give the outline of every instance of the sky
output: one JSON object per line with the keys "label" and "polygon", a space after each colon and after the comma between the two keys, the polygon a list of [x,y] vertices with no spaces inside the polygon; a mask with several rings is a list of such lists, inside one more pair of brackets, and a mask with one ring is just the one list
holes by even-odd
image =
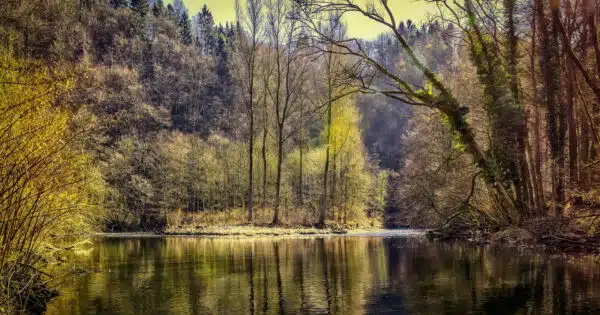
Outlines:
{"label": "sky", "polygon": [[[426,4],[424,0],[388,0],[391,8],[397,21],[403,21],[410,19],[417,23],[421,22],[427,18],[428,12],[435,12],[431,4]],[[212,11],[214,19],[216,23],[223,23],[235,20],[234,3],[235,0],[183,0],[190,13],[190,17],[197,14],[205,3],[211,12]],[[347,17],[348,31],[348,36],[366,39],[372,39],[382,32],[386,31],[386,27],[370,21],[365,17],[356,14]],[[358,0],[357,3],[365,3],[369,0]]]}

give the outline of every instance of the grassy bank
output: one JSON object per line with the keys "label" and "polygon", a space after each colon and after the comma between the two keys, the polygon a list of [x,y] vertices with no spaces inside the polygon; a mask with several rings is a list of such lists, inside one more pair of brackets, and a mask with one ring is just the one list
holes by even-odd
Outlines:
{"label": "grassy bank", "polygon": [[274,236],[299,235],[345,234],[351,231],[373,231],[381,228],[380,218],[364,218],[359,221],[328,220],[325,228],[315,228],[309,224],[317,221],[316,215],[306,211],[288,211],[284,217],[282,224],[275,226],[271,224],[273,213],[272,209],[255,209],[252,225],[247,220],[247,212],[243,209],[234,209],[226,211],[211,211],[190,213],[182,211],[175,211],[167,214],[167,225],[163,233],[169,235],[182,235],[247,236],[270,235]]}
{"label": "grassy bank", "polygon": [[330,228],[320,229],[309,227],[278,227],[268,226],[246,225],[234,225],[230,226],[220,226],[198,227],[189,226],[178,228],[171,228],[164,231],[164,234],[169,235],[196,235],[219,236],[277,236],[300,235],[316,235],[339,234],[345,234],[349,232],[349,230],[343,229],[332,229]]}

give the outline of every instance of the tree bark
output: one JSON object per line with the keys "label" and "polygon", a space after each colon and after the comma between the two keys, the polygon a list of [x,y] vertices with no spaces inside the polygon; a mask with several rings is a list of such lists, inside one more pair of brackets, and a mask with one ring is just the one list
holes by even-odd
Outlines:
{"label": "tree bark", "polygon": [[278,127],[278,153],[277,164],[276,187],[274,211],[273,225],[278,225],[281,223],[279,218],[280,204],[281,175],[282,170],[283,150],[283,126]]}
{"label": "tree bark", "polygon": [[[334,153],[332,156],[331,175],[330,173],[331,179],[330,194],[329,199],[330,197],[330,210],[332,210],[334,219],[335,221],[336,215],[339,215],[339,209],[336,198],[336,195],[338,187],[338,178],[336,154]],[[336,210],[338,210],[338,213],[336,213]]]}
{"label": "tree bark", "polygon": [[[579,188],[585,191],[590,188],[590,171],[588,166],[590,162],[590,130],[588,121],[585,119],[579,119],[580,129],[580,157],[581,165],[579,177]],[[582,117],[586,114],[580,109],[580,117]]]}
{"label": "tree bark", "polygon": [[[510,88],[512,95],[514,106],[519,108],[520,112],[524,113],[520,95],[519,84],[518,57],[518,43],[519,39],[517,35],[515,18],[516,4],[516,0],[505,0],[506,21],[508,52],[507,62],[510,79]],[[530,176],[526,156],[527,147],[526,143],[528,136],[527,119],[526,115],[521,122],[517,143],[518,147],[516,154],[515,161],[519,168],[519,173],[514,180],[516,188],[517,202],[517,206],[523,214],[528,215],[531,213],[531,208],[530,195],[532,193],[529,188]]]}
{"label": "tree bark", "polygon": [[539,4],[533,7],[534,15],[532,18],[532,38],[530,64],[531,73],[532,89],[534,112],[534,137],[535,143],[534,147],[533,176],[533,184],[535,192],[535,197],[537,205],[536,210],[537,215],[543,215],[544,213],[545,200],[543,186],[543,179],[541,171],[542,158],[541,145],[541,121],[540,106],[538,102],[537,79],[535,61],[537,49],[536,45],[537,35],[537,25],[536,21],[538,18],[537,13]]}
{"label": "tree bark", "polygon": [[327,58],[327,87],[328,91],[327,116],[327,127],[325,143],[326,149],[326,153],[324,166],[323,179],[323,188],[321,204],[321,209],[318,224],[318,226],[323,227],[325,226],[325,222],[328,210],[328,179],[329,175],[330,153],[331,136],[332,114],[332,108],[333,104],[332,97],[333,93],[332,88],[333,88],[332,75],[332,69],[333,53],[329,52]]}
{"label": "tree bark", "polygon": [[249,164],[248,187],[248,194],[247,198],[248,214],[248,220],[251,224],[253,221],[253,159],[254,137],[253,133],[254,129],[254,116],[253,111],[251,108],[249,113],[250,119],[250,128],[249,126],[250,132],[250,137],[248,145],[248,158]]}
{"label": "tree bark", "polygon": [[586,20],[590,34],[591,43],[594,49],[597,72],[597,74],[600,73],[600,46],[598,36],[598,30],[596,24],[596,13],[594,5],[592,0],[584,0],[584,11],[586,15]]}
{"label": "tree bark", "polygon": [[262,194],[261,209],[265,209],[266,205],[267,187],[267,155],[266,157],[267,147],[266,149],[267,143],[267,117],[266,99],[263,107],[263,124],[262,147],[262,167],[263,171],[262,186]]}
{"label": "tree bark", "polygon": [[566,132],[566,123],[564,106],[562,106],[560,98],[560,73],[556,73],[560,67],[558,61],[560,57],[559,46],[559,33],[563,33],[563,44],[567,47],[569,47],[560,18],[560,0],[552,0],[551,6],[552,16],[552,33],[546,53],[551,54],[550,58],[550,62],[545,65],[548,85],[547,93],[548,95],[548,130],[551,147],[552,163],[552,169],[553,179],[555,216],[564,216],[565,189],[564,184],[565,167],[564,140]]}
{"label": "tree bark", "polygon": [[300,141],[299,156],[300,159],[299,164],[299,194],[298,198],[300,209],[301,210],[303,210],[304,206],[304,202],[303,195],[304,191],[303,190],[303,144],[302,135]]}
{"label": "tree bark", "polygon": [[578,177],[579,173],[578,168],[578,149],[577,126],[575,114],[575,96],[574,89],[575,77],[572,68],[572,63],[567,60],[567,108],[568,130],[568,140],[569,162],[569,178],[571,186],[575,186],[579,181]]}

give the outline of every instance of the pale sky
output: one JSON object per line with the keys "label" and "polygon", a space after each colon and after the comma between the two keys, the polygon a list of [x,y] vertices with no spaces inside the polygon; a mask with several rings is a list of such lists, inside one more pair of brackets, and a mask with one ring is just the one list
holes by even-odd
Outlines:
{"label": "pale sky", "polygon": [[[182,0],[188,9],[191,17],[196,15],[201,9],[204,4],[212,11],[215,23],[222,23],[235,20],[234,4],[234,0]],[[417,23],[425,20],[427,16],[427,12],[434,12],[434,8],[431,4],[427,4],[424,0],[388,0],[391,8],[397,21],[403,21],[410,19]],[[377,24],[360,15],[347,16],[348,32],[348,36],[353,37],[358,37],[366,39],[373,39],[381,32],[386,31],[385,27]],[[367,0],[358,0],[357,3],[366,3]]]}

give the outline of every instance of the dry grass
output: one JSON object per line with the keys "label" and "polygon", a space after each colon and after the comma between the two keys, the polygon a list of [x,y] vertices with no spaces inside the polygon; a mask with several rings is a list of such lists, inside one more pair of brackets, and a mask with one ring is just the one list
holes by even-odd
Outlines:
{"label": "dry grass", "polygon": [[200,235],[223,236],[278,236],[301,235],[313,235],[336,234],[344,234],[347,232],[343,230],[321,229],[296,227],[277,227],[242,225],[238,225],[236,226],[214,226],[198,228],[190,226],[177,228],[168,228],[164,233],[168,235]]}
{"label": "dry grass", "polygon": [[[200,228],[207,227],[242,225],[247,224],[247,210],[238,208],[224,211],[204,211],[191,213],[178,210],[167,214],[167,224],[168,228],[192,226]],[[292,216],[286,214],[282,219],[282,226],[308,226],[308,222],[314,222],[311,216],[300,211],[291,211]],[[253,221],[254,225],[264,226],[269,225],[272,221],[274,213],[272,209],[255,209]]]}
{"label": "dry grass", "polygon": [[273,214],[273,209],[255,209],[253,224],[248,224],[246,209],[233,209],[225,211],[210,211],[190,213],[179,210],[167,214],[167,225],[164,234],[193,235],[238,235],[243,236],[266,235],[306,235],[342,233],[346,233],[349,228],[356,229],[370,230],[381,227],[376,219],[366,220],[361,224],[355,224],[343,226],[330,222],[327,229],[318,229],[308,224],[317,220],[316,215],[302,211],[286,211],[282,219],[282,224],[277,226],[271,226]]}

